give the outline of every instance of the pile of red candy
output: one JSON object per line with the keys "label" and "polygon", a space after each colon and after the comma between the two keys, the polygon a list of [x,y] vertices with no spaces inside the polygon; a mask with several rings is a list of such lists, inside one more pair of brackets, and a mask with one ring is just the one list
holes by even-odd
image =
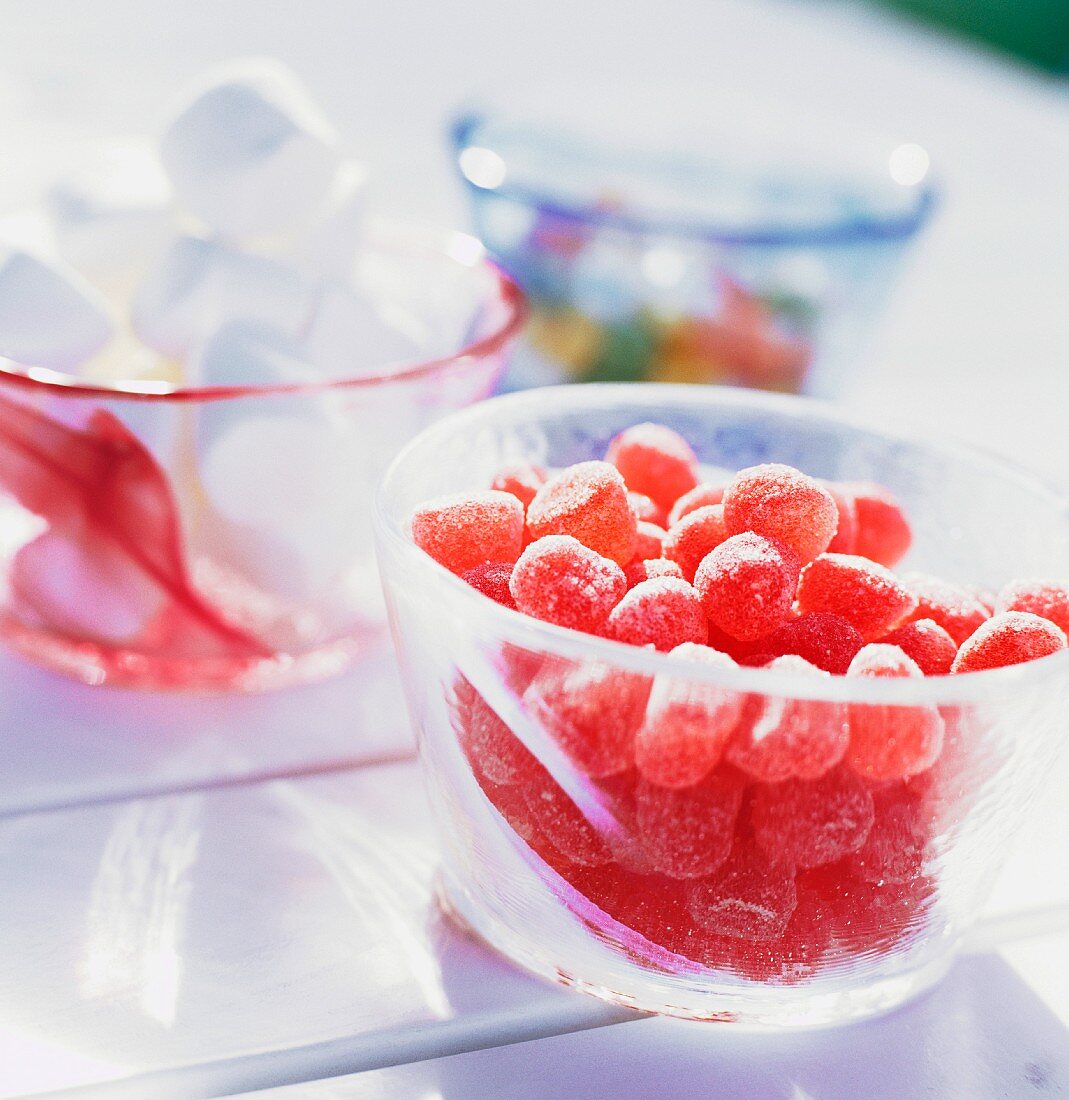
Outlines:
{"label": "pile of red candy", "polygon": [[[609,834],[595,828],[534,755],[462,675],[451,693],[457,735],[485,794],[528,848],[568,884],[561,893],[578,913],[648,963],[655,957],[636,944],[655,945],[700,966],[730,970],[756,980],[798,981],[825,963],[892,948],[920,924],[935,895],[925,868],[934,841],[968,802],[970,715],[964,708],[846,703],[735,691],[675,673],[647,677],[596,659],[579,661],[507,647],[500,657],[505,678],[531,718],[552,737],[620,828]],[[488,489],[429,502],[411,518],[415,543],[492,600],[544,621],[717,667],[765,667],[800,677],[920,677],[964,674],[1033,660],[1067,648],[1069,586],[1051,581],[1013,581],[995,596],[923,574],[891,572],[911,544],[909,523],[892,495],[875,484],[823,483],[789,466],[770,464],[744,469],[723,483],[700,482],[697,459],[687,442],[665,426],[641,423],[613,439],[604,462],[583,462],[553,474],[531,465],[505,469]]]}

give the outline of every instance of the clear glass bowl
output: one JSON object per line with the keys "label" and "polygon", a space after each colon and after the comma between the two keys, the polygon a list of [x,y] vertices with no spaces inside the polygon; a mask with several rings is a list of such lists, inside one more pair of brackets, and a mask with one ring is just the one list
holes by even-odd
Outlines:
{"label": "clear glass bowl", "polygon": [[385,622],[373,553],[370,510],[374,485],[401,444],[441,415],[477,400],[492,390],[523,319],[522,295],[472,237],[458,233],[436,242],[401,231],[386,232],[361,252],[353,279],[368,301],[369,341],[372,312],[397,322],[423,359],[388,363],[341,378],[292,382],[255,378],[248,384],[186,389],[161,380],[101,384],[0,359],[0,638],[26,656],[91,682],[171,689],[260,690],[337,673],[382,632]]}
{"label": "clear glass bowl", "polygon": [[533,311],[525,342],[505,378],[505,389],[563,381],[632,381],[722,383],[775,391],[830,396],[838,393],[892,284],[907,246],[925,223],[935,201],[926,151],[917,145],[844,132],[843,127],[783,116],[781,125],[755,130],[756,120],[747,113],[705,135],[687,132],[666,148],[662,129],[648,141],[631,129],[615,144],[599,128],[585,132],[497,114],[467,114],[453,125],[454,156],[471,202],[476,232],[528,294]]}
{"label": "clear glass bowl", "polygon": [[[925,988],[945,973],[962,934],[979,913],[1013,833],[1065,740],[1064,717],[1069,700],[1069,652],[1005,670],[919,680],[808,678],[765,669],[721,669],[547,625],[497,605],[446,571],[410,543],[405,526],[414,506],[440,494],[488,485],[497,468],[521,459],[553,467],[602,456],[611,437],[628,425],[648,420],[669,424],[693,443],[703,463],[730,468],[781,460],[824,478],[881,481],[902,499],[914,524],[916,541],[904,566],[991,588],[1016,575],[1061,575],[1069,558],[1069,515],[1065,500],[1010,465],[977,452],[879,431],[812,400],[709,387],[601,385],[537,390],[496,398],[450,418],[414,440],[392,465],[375,498],[380,568],[442,846],[444,904],[493,945],[529,970],[620,1004],[690,1018],[785,1026],[825,1025],[883,1011]],[[688,699],[716,698],[752,717],[790,706],[804,723],[941,722],[942,752],[930,769],[904,782],[873,784],[839,768],[811,784],[830,828],[856,830],[835,858],[797,854],[795,866],[757,855],[754,836],[790,837],[798,783],[756,784],[722,763],[708,780],[674,793],[639,780],[627,754],[651,687]],[[600,763],[574,746],[611,746]]]}

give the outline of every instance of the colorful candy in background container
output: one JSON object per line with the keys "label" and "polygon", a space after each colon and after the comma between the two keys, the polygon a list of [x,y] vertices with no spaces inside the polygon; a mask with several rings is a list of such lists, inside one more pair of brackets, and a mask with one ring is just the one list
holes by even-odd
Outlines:
{"label": "colorful candy in background container", "polygon": [[528,294],[533,312],[525,343],[504,381],[506,390],[564,381],[643,381],[727,384],[781,392],[835,395],[857,367],[863,339],[877,317],[908,245],[925,223],[934,201],[926,151],[913,143],[849,142],[846,135],[823,157],[828,137],[800,149],[808,119],[795,132],[761,136],[762,146],[737,133],[741,121],[711,135],[691,134],[671,152],[631,134],[616,145],[601,135],[486,113],[460,117],[453,129],[454,155],[470,199],[476,232]]}
{"label": "colorful candy in background container", "polygon": [[246,62],[207,78],[176,111],[157,152],[122,144],[105,152],[99,165],[55,184],[39,208],[0,226],[0,372],[0,637],[22,654],[88,681],[170,689],[257,690],[333,675],[382,638],[385,617],[374,563],[369,511],[373,486],[399,445],[440,415],[479,399],[493,388],[522,319],[521,294],[467,234],[430,235],[363,223],[363,173],[294,76],[272,62]]}
{"label": "colorful candy in background container", "polygon": [[1066,701],[1069,529],[1063,500],[1023,473],[982,455],[866,429],[818,404],[700,387],[594,386],[517,394],[492,400],[424,433],[396,460],[376,496],[379,558],[443,845],[442,895],[445,906],[497,948],[535,972],[631,1007],[686,1017],[785,1026],[835,1023],[885,1010],[938,980],[979,912],[1011,837],[1061,746]]}

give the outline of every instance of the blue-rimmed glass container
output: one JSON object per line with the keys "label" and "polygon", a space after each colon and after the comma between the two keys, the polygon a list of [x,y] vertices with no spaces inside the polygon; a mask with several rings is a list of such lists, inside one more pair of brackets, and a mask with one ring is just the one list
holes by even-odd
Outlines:
{"label": "blue-rimmed glass container", "polygon": [[925,224],[936,200],[926,151],[917,144],[843,133],[841,127],[780,120],[771,129],[743,119],[705,134],[643,143],[632,135],[619,141],[503,115],[467,113],[456,120],[452,134],[456,164],[470,197],[476,230],[490,250],[528,293],[533,310],[526,343],[503,382],[503,390],[563,381],[664,381],[722,383],[776,391],[836,395],[857,362],[863,339],[883,305],[908,246]]}

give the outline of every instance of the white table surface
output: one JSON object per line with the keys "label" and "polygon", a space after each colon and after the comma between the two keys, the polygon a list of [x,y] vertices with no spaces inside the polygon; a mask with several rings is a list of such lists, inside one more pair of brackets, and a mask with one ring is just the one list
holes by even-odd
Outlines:
{"label": "white table surface", "polygon": [[[382,762],[408,751],[410,739],[390,662],[380,658],[338,683],[270,699],[182,704],[75,686],[3,656],[0,674],[0,1096],[63,1090],[106,1097],[195,1096],[281,1087],[256,1095],[413,1097],[546,1096],[992,1097],[1069,1094],[1069,759],[1015,847],[969,955],[933,995],[881,1020],[836,1031],[758,1039],[723,1028],[640,1019],[526,977],[440,920],[432,902],[434,847],[414,764]],[[695,110],[711,95],[745,102],[748,88],[801,97],[927,145],[947,187],[943,209],[906,273],[846,402],[867,414],[970,440],[1038,465],[1069,486],[1069,368],[1069,90],[1057,83],[839,3],[542,0],[397,5],[235,0],[117,0],[88,9],[76,0],[0,1],[5,66],[0,73],[0,208],[28,199],[42,180],[102,136],[149,130],[171,89],[209,63],[237,54],[272,53],[297,67],[378,174],[380,211],[443,224],[466,224],[444,150],[443,121],[470,92],[541,80],[548,92],[579,75],[627,95],[635,73],[674,80]]]}

